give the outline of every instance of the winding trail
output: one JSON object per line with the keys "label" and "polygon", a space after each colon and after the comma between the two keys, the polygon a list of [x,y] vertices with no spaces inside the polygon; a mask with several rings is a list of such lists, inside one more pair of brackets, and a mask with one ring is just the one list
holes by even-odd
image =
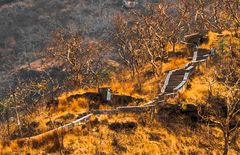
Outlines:
{"label": "winding trail", "polygon": [[[164,84],[159,95],[151,101],[147,103],[140,106],[131,106],[117,107],[116,109],[106,110],[93,110],[85,113],[82,117],[77,119],[72,122],[59,127],[40,134],[35,136],[29,137],[30,139],[36,137],[43,136],[44,134],[60,130],[66,129],[71,129],[75,126],[82,125],[86,123],[92,116],[107,115],[123,113],[137,113],[142,112],[153,109],[155,107],[164,102],[165,97],[173,96],[177,94],[180,90],[184,89],[188,81],[191,74],[196,68],[196,66],[205,61],[210,57],[214,56],[215,50],[216,49],[212,49],[210,50],[206,49],[198,48],[198,45],[194,44],[196,46],[194,48],[195,50],[193,54],[192,61],[188,63],[182,68],[177,69],[168,71],[168,73],[164,82]],[[192,44],[194,43],[186,43],[188,44]]]}

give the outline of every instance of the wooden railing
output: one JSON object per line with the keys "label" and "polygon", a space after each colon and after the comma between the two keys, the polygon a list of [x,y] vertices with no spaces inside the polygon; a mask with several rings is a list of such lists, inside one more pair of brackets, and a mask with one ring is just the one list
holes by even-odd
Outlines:
{"label": "wooden railing", "polygon": [[192,60],[190,63],[186,64],[184,68],[172,70],[173,71],[169,71],[162,88],[161,93],[160,95],[164,95],[175,94],[184,87],[189,79],[190,75],[190,73],[194,71],[195,67],[198,63],[206,61],[208,58],[214,55],[215,51],[214,49],[208,50],[207,49],[195,48],[198,50],[194,51],[194,52]]}

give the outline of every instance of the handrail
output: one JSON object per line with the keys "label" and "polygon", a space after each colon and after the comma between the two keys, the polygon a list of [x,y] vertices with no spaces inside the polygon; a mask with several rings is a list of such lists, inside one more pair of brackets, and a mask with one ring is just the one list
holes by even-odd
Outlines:
{"label": "handrail", "polygon": [[[181,82],[174,88],[172,93],[174,93],[174,91],[177,91],[182,88],[184,84],[186,84],[189,77],[190,72],[192,72],[194,68],[194,64],[200,62],[206,61],[208,56],[213,56],[214,54],[215,49],[213,48],[211,49],[209,54],[205,54],[205,55],[199,57],[203,57],[203,59],[197,60],[199,55],[198,56],[199,52],[199,49],[197,45],[190,43],[189,44],[195,45],[196,51],[195,50],[192,58],[192,61],[191,62],[186,64],[184,68],[181,68],[185,71],[184,76]],[[161,93],[164,94],[166,89],[167,89],[168,85],[170,81],[171,76],[174,76],[174,72],[179,70],[181,69],[177,69],[173,70],[169,71],[169,72],[164,82],[164,84],[161,90]],[[170,93],[172,92],[167,92]]]}
{"label": "handrail", "polygon": [[170,71],[167,76],[166,78],[163,86],[161,91],[163,94],[169,82],[171,76],[174,71]]}

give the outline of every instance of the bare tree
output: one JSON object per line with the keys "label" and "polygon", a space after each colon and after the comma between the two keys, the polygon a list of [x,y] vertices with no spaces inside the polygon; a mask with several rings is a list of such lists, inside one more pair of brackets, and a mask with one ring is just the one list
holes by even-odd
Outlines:
{"label": "bare tree", "polygon": [[208,30],[216,31],[217,32],[221,32],[224,30],[228,30],[235,31],[237,34],[237,30],[238,30],[240,25],[240,21],[239,16],[240,16],[239,11],[240,7],[239,2],[240,4],[239,0],[215,0],[207,1],[202,0],[198,1],[194,1],[195,8],[195,16],[197,20],[198,22],[199,20],[199,25],[203,25],[203,29]]}
{"label": "bare tree", "polygon": [[[219,127],[223,131],[224,145],[224,149],[223,154],[226,155],[228,154],[229,146],[233,141],[233,138],[236,134],[239,128],[240,118],[240,76],[239,63],[240,55],[236,49],[231,48],[231,53],[230,51],[223,53],[219,53],[217,61],[215,63],[214,71],[210,77],[209,75],[209,89],[206,101],[206,105],[200,111],[200,116],[205,120],[213,123]],[[232,56],[234,52],[234,57]]]}
{"label": "bare tree", "polygon": [[[225,91],[226,95],[214,94],[208,97],[207,103],[204,108],[205,109],[201,109],[200,116],[205,120],[213,123],[218,126],[222,130],[224,139],[224,153],[222,154],[226,155],[228,154],[229,146],[232,142],[233,137],[236,136],[237,131],[239,127],[239,123],[240,121],[239,117],[240,111],[239,89],[236,89],[237,85],[239,85],[239,83],[235,83],[237,84],[233,87],[229,88]],[[218,93],[220,92],[215,92]]]}
{"label": "bare tree", "polygon": [[139,59],[141,54],[140,47],[138,43],[138,38],[136,30],[136,21],[134,18],[119,16],[114,19],[113,20],[114,30],[115,31],[111,32],[112,38],[111,42],[113,47],[114,52],[116,52],[124,63],[125,65],[129,67],[133,77],[135,77],[136,73],[136,71],[138,75],[138,70],[140,63],[139,64],[140,59]]}
{"label": "bare tree", "polygon": [[87,67],[88,72],[85,72],[84,77],[85,81],[90,84],[97,85],[97,88],[100,88],[101,84],[102,84],[108,80],[110,79],[111,69],[112,68],[105,63],[100,60],[93,60],[95,61],[88,62]]}
{"label": "bare tree", "polygon": [[115,30],[112,34],[113,37],[112,42],[114,49],[118,54],[125,64],[129,67],[132,72],[134,78],[136,73],[139,82],[140,84],[139,69],[147,64],[151,64],[153,72],[157,78],[162,79],[163,65],[168,56],[167,47],[169,43],[173,45],[173,50],[175,51],[176,44],[181,40],[181,38],[185,32],[184,29],[184,16],[181,11],[177,4],[173,5],[169,5],[168,3],[161,3],[161,5],[149,5],[145,13],[135,11],[130,15],[126,17],[121,16],[114,19],[114,28]]}
{"label": "bare tree", "polygon": [[[163,6],[159,7],[149,6],[147,13],[137,12],[133,12],[131,17],[119,17],[114,20],[115,24],[115,31],[113,34],[113,39],[114,37],[113,43],[118,54],[126,64],[131,68],[133,75],[135,75],[135,71],[138,72],[138,68],[149,62],[152,66],[154,71],[158,76],[162,72],[161,70],[163,61],[166,55],[166,47],[168,43],[167,27],[169,27],[168,23],[170,19],[166,14],[166,10],[168,6]],[[160,60],[160,64],[157,63],[158,60]]]}
{"label": "bare tree", "polygon": [[[140,34],[142,50],[144,50],[147,60],[147,62],[151,64],[154,72],[156,75],[161,76],[162,72],[163,63],[165,58],[167,55],[166,51],[166,47],[168,43],[168,37],[166,29],[167,29],[169,21],[169,19],[165,12],[168,6],[164,6],[157,8],[152,7],[154,6],[150,6],[150,13],[146,15],[139,15],[139,23],[143,23],[138,27],[139,29],[139,34]],[[159,61],[159,63],[156,62]]]}
{"label": "bare tree", "polygon": [[83,36],[79,35],[74,35],[70,33],[64,32],[63,30],[59,30],[54,33],[54,40],[52,44],[46,49],[47,53],[47,57],[53,58],[55,60],[63,62],[64,65],[67,71],[72,75],[73,75],[73,81],[75,85],[81,85],[81,71],[91,56],[94,55],[94,51],[90,50],[89,45],[89,43]]}
{"label": "bare tree", "polygon": [[[0,101],[1,111],[1,121],[6,122],[7,124],[7,135],[8,137],[12,133],[11,128],[11,126],[15,126],[15,122],[18,128],[18,132],[19,136],[23,136],[22,128],[25,117],[25,116],[34,112],[36,105],[42,97],[44,92],[47,87],[45,81],[43,80],[38,81],[30,80],[25,81],[20,79],[21,78],[17,78],[14,84],[15,85],[10,85],[9,92],[8,94],[4,99]],[[9,120],[12,119],[12,121]]]}

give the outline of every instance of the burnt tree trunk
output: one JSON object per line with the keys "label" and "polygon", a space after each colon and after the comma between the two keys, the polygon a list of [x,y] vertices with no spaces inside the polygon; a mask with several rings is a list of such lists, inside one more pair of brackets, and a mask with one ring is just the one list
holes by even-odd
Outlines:
{"label": "burnt tree trunk", "polygon": [[227,123],[223,126],[223,130],[224,142],[224,148],[223,155],[228,155],[229,147],[229,139],[230,135],[229,126],[228,120]]}
{"label": "burnt tree trunk", "polygon": [[228,133],[224,133],[224,150],[223,155],[228,155],[229,145],[229,134]]}

